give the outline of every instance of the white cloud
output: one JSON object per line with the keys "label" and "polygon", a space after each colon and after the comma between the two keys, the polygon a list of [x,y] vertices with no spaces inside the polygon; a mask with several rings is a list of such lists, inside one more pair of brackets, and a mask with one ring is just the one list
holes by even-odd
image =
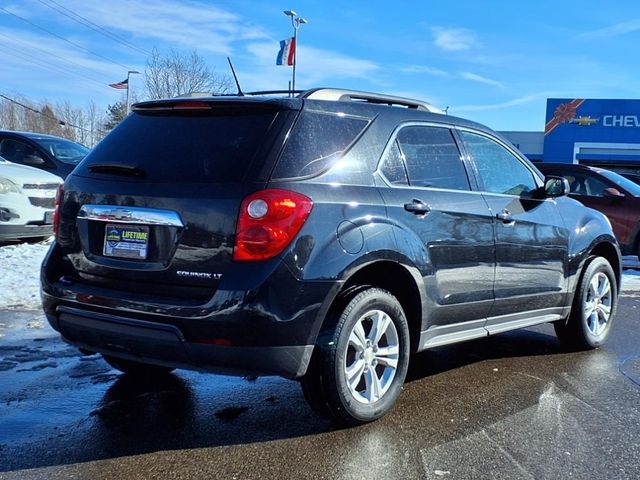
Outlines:
{"label": "white cloud", "polygon": [[151,3],[146,0],[130,0],[125,3],[74,1],[68,6],[85,17],[118,34],[127,33],[133,38],[148,38],[170,43],[179,48],[191,48],[226,55],[231,55],[233,42],[269,38],[262,28],[252,24],[233,12],[204,2],[174,0],[157,0]]}
{"label": "white cloud", "polygon": [[544,91],[519,97],[503,102],[493,104],[477,105],[471,105],[451,106],[450,113],[458,114],[462,112],[471,112],[502,109],[509,108],[537,101],[555,96],[555,92]]}
{"label": "white cloud", "polygon": [[434,39],[434,44],[439,48],[446,51],[459,51],[468,50],[479,45],[476,35],[470,30],[463,28],[449,28],[445,27],[435,26],[431,28]]}
{"label": "white cloud", "polygon": [[505,86],[501,82],[476,74],[468,72],[461,72],[460,77],[466,80],[472,81],[492,86],[502,88]]}
{"label": "white cloud", "polygon": [[[297,54],[296,89],[307,88],[325,83],[335,85],[337,80],[342,79],[355,78],[371,80],[371,76],[381,69],[379,65],[371,61],[350,56],[337,52],[304,45],[298,48]],[[254,58],[251,64],[256,66],[255,72],[250,75],[255,82],[259,82],[256,88],[287,88],[288,81],[291,77],[291,67],[275,66],[276,56],[279,48],[276,42],[250,43],[247,48]],[[277,83],[277,87],[272,87],[273,83]]]}
{"label": "white cloud", "polygon": [[407,65],[409,66],[400,67],[400,71],[407,73],[425,74],[433,76],[444,77],[448,77],[450,76],[449,72],[436,68],[427,66],[419,65]]}
{"label": "white cloud", "polygon": [[587,40],[599,38],[618,36],[640,31],[640,19],[635,19],[623,22],[622,22],[600,29],[585,32],[579,35],[578,38]]}

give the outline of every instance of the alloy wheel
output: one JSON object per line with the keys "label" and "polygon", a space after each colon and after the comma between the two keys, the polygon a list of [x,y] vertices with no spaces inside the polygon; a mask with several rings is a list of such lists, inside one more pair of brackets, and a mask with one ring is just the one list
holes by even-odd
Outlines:
{"label": "alloy wheel", "polygon": [[396,327],[391,317],[381,310],[372,310],[361,316],[355,324],[350,334],[344,364],[344,373],[349,390],[354,398],[360,403],[371,404],[379,400],[387,391],[391,385],[396,374],[400,352],[399,337]]}
{"label": "alloy wheel", "polygon": [[584,317],[587,323],[587,327],[590,333],[595,336],[601,335],[606,329],[610,319],[612,304],[612,298],[611,285],[608,277],[602,272],[598,272],[590,280],[586,299],[583,306]]}

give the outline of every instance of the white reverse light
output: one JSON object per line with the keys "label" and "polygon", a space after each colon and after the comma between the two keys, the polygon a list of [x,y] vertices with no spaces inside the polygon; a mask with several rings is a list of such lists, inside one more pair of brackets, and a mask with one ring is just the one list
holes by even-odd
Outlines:
{"label": "white reverse light", "polygon": [[250,217],[256,219],[262,218],[267,214],[268,210],[268,204],[264,200],[260,199],[256,199],[251,201],[247,207],[247,212]]}

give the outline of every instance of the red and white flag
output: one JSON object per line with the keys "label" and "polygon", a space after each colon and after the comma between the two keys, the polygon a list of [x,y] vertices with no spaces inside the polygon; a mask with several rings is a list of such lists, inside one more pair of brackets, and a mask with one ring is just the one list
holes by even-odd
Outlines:
{"label": "red and white flag", "polygon": [[295,38],[292,37],[287,39],[280,42],[280,51],[278,52],[276,64],[281,65],[292,66],[294,63],[295,52],[296,46]]}
{"label": "red and white flag", "polygon": [[126,79],[122,81],[117,83],[109,84],[110,87],[117,89],[128,89],[128,79]]}

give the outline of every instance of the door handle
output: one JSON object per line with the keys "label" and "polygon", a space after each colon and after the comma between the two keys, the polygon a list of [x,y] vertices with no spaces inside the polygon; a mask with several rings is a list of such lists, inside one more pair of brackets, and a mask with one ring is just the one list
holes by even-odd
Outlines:
{"label": "door handle", "polygon": [[419,199],[413,199],[413,201],[409,203],[404,203],[404,210],[408,211],[417,215],[427,215],[430,211],[430,207]]}
{"label": "door handle", "polygon": [[515,221],[511,213],[507,209],[503,209],[500,213],[496,214],[496,218],[506,224],[513,223]]}

